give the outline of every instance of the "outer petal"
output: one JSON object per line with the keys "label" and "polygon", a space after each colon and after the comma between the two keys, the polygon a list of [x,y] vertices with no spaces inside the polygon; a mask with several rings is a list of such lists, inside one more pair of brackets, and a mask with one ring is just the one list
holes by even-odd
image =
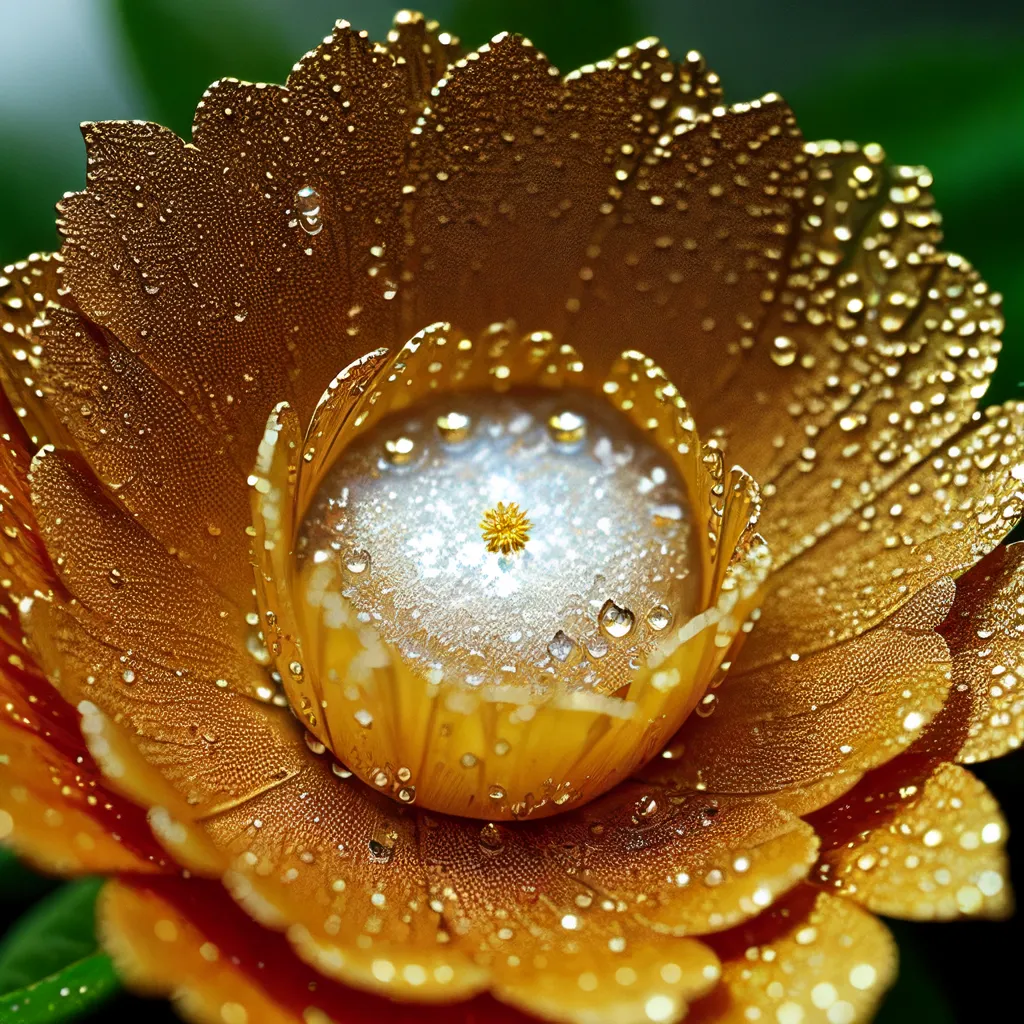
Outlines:
{"label": "outer petal", "polygon": [[328,1024],[367,1024],[382,1020],[402,1024],[441,1022],[459,1024],[518,1024],[523,1018],[486,998],[433,1011],[425,1006],[404,1006],[345,987],[319,974],[298,959],[283,937],[254,924],[214,883],[173,879],[147,880],[128,877],[105,888],[98,907],[101,935],[123,975],[139,990],[173,997],[183,1015],[202,1024]]}
{"label": "outer petal", "polygon": [[197,112],[191,145],[157,125],[121,122],[87,125],[84,130],[91,163],[87,190],[61,202],[67,282],[82,312],[111,332],[182,399],[182,403],[211,433],[224,436],[237,466],[246,473],[269,412],[278,401],[287,400],[306,418],[337,369],[394,335],[391,298],[397,285],[403,235],[395,212],[400,205],[406,136],[420,105],[406,67],[340,22],[332,36],[295,66],[287,88],[222,81],[210,88]]}
{"label": "outer petal", "polygon": [[907,755],[868,776],[844,798],[809,819],[822,838],[822,855],[814,876],[818,883],[845,894],[875,912],[895,917],[929,920],[966,916],[1001,917],[1011,912],[1012,904],[1004,846],[1008,829],[997,805],[985,786],[965,769],[916,755]]}
{"label": "outer petal", "polygon": [[[409,210],[410,246],[406,266],[404,325],[406,337],[435,321],[451,320],[474,336],[495,321],[515,320],[524,333],[541,328],[563,338],[567,317],[579,303],[572,300],[589,245],[597,244],[603,218],[621,194],[621,185],[676,122],[709,111],[719,100],[717,77],[706,72],[699,57],[675,66],[655,40],[648,40],[560,80],[558,72],[527,40],[504,33],[454,65],[434,91],[428,110],[414,129],[410,154]],[[598,374],[626,347],[648,350],[651,346],[616,337]],[[597,339],[585,339],[588,363]]]}
{"label": "outer petal", "polygon": [[882,923],[851,902],[803,887],[790,900],[749,923],[713,939],[723,962],[722,986],[694,1007],[688,1019],[693,1024],[748,1024],[752,1021],[771,1021],[780,1024],[853,1024],[870,1021],[883,993],[895,977],[897,961],[896,945]]}
{"label": "outer petal", "polygon": [[958,580],[956,602],[941,629],[953,656],[953,685],[947,706],[931,726],[926,737],[929,746],[958,761],[971,763],[994,758],[1019,748],[1024,737],[1024,553],[1024,543],[999,547]]}
{"label": "outer petal", "polygon": [[[524,831],[529,842],[542,850],[552,868],[577,879],[602,900],[613,900],[618,912],[628,912],[656,931],[677,936],[698,935],[727,928],[757,913],[805,877],[816,854],[817,840],[808,826],[768,801],[713,799],[700,792],[632,783],[624,784],[576,812],[554,818],[544,826]],[[482,864],[500,867],[492,857]]]}
{"label": "outer petal", "polygon": [[810,811],[850,788],[865,771],[890,759],[917,739],[922,729],[942,708],[949,686],[950,659],[944,640],[933,631],[945,617],[953,598],[953,583],[944,579],[919,595],[885,623],[856,638],[810,656],[728,675],[718,690],[714,712],[708,717],[691,716],[669,746],[668,755],[649,764],[645,776],[699,787],[713,793],[770,794],[798,813]]}
{"label": "outer petal", "polygon": [[549,1020],[588,1024],[639,1024],[652,1020],[677,1021],[684,1015],[687,1003],[710,990],[719,976],[717,959],[707,947],[689,938],[670,939],[653,934],[610,898],[602,896],[558,867],[529,828],[508,828],[449,819],[425,823],[420,842],[434,900],[442,911],[457,942],[490,968],[492,992],[500,999]]}
{"label": "outer petal", "polygon": [[751,667],[826,648],[858,634],[890,615],[921,590],[946,575],[958,576],[1004,539],[1024,510],[1024,465],[1021,452],[1024,403],[1015,402],[987,409],[974,423],[836,529],[825,540],[788,562],[769,579],[761,619],[740,655],[740,667]]}

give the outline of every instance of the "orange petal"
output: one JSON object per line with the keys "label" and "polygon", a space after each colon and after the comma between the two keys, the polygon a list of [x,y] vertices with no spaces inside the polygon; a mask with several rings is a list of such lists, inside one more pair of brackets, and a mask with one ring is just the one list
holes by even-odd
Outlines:
{"label": "orange petal", "polygon": [[1014,402],[987,409],[978,419],[814,546],[814,536],[807,537],[808,550],[778,568],[767,582],[762,618],[740,654],[740,665],[747,668],[827,648],[860,633],[890,615],[920,591],[943,576],[961,574],[1007,535],[1024,510],[1024,466],[1020,452],[1024,403]]}
{"label": "orange petal", "polygon": [[227,439],[197,418],[182,399],[114,336],[78,314],[56,308],[35,334],[42,364],[37,377],[50,413],[58,418],[72,442],[120,504],[178,560],[185,562],[240,608],[247,611],[252,604],[252,572],[248,562],[249,510],[244,471],[229,460]]}
{"label": "orange petal", "polygon": [[421,832],[421,850],[431,884],[431,893],[453,933],[453,941],[490,969],[492,994],[503,1001],[551,1021],[596,1024],[603,1022],[678,1021],[685,1013],[687,1003],[711,990],[718,977],[718,962],[707,946],[689,938],[671,938],[655,933],[561,867],[546,837],[557,834],[556,825],[539,834],[536,826],[514,827],[425,818]]}
{"label": "orange petal", "polygon": [[953,681],[949,702],[921,740],[947,757],[966,763],[985,761],[1019,748],[1024,737],[1024,702],[1020,693],[1024,672],[1024,543],[999,547],[958,580],[956,599],[941,631],[951,650],[953,661]]}
{"label": "orange petal", "polygon": [[63,874],[129,870],[143,872],[167,868],[167,860],[150,835],[143,812],[112,792],[83,742],[74,711],[47,682],[22,644],[17,616],[6,596],[0,596],[0,655],[3,665],[0,677],[0,837],[40,869]]}
{"label": "orange petal", "polygon": [[212,1024],[271,1023],[320,1024],[380,1020],[401,1024],[525,1024],[525,1018],[486,998],[434,1009],[421,1005],[405,1005],[350,989],[318,974],[297,958],[282,936],[255,925],[228,897],[216,883],[176,878],[142,879],[129,877],[105,887],[97,907],[101,935],[129,986],[146,993],[171,996],[189,1019]]}
{"label": "orange petal", "polygon": [[933,630],[944,618],[952,600],[953,585],[947,579],[920,594],[887,622],[848,642],[794,661],[782,661],[759,669],[729,674],[718,690],[715,710],[707,719],[691,715],[667,750],[673,757],[653,762],[646,771],[648,777],[699,787],[713,793],[776,794],[798,813],[806,813],[851,787],[863,772],[895,756],[918,738],[922,729],[941,709],[949,687],[949,655],[944,641]]}
{"label": "orange petal", "polygon": [[[720,106],[696,124],[681,119],[669,125],[648,158],[640,162],[632,176],[612,191],[578,274],[584,283],[576,303],[579,309],[566,336],[587,362],[598,366],[622,349],[635,348],[655,357],[691,404],[703,437],[717,437],[722,423],[715,404],[729,400],[735,374],[742,369],[755,330],[782,269],[788,236],[795,230],[794,192],[807,180],[806,158],[791,110],[776,96],[727,110]],[[761,382],[756,378],[736,383],[736,396],[743,395],[744,419],[751,424],[762,415],[750,416],[751,393]],[[756,476],[757,466],[740,463]]]}
{"label": "orange petal", "polygon": [[51,311],[66,301],[66,287],[63,277],[63,263],[60,255],[34,253],[25,259],[5,267],[0,275],[0,384],[17,409],[17,415],[32,443],[30,454],[41,444],[62,442],[67,439],[62,425],[42,399],[38,377],[40,366],[37,332],[46,324]]}
{"label": "orange petal", "polygon": [[[617,913],[628,912],[656,931],[677,936],[698,935],[730,927],[758,913],[805,877],[816,857],[817,841],[810,827],[768,801],[709,798],[703,793],[628,782],[579,810],[523,831],[524,838],[541,850],[549,862],[583,884],[602,900],[613,900]],[[483,861],[492,870],[504,862],[514,871],[515,846],[502,858]]]}
{"label": "orange petal", "polygon": [[418,102],[408,95],[409,78],[382,49],[340,22],[329,40],[298,62],[285,89],[221,80],[208,90],[197,112],[190,145],[156,125],[125,122],[90,124],[83,128],[91,162],[87,190],[61,202],[66,280],[83,313],[112,332],[182,399],[182,403],[212,434],[224,437],[237,466],[248,468],[272,406],[287,399],[306,421],[331,378],[356,356],[393,339],[396,310],[390,302],[398,280],[404,233],[395,212],[402,200],[402,171],[408,131],[418,112]]}
{"label": "orange petal", "polygon": [[[720,87],[699,58],[673,66],[666,50],[650,39],[560,80],[557,70],[527,40],[504,33],[454,65],[413,133],[410,164],[412,186],[408,216],[413,239],[405,266],[413,279],[403,287],[405,336],[411,336],[428,323],[450,319],[474,336],[492,322],[513,319],[524,332],[541,329],[563,337],[588,246],[599,244],[605,218],[619,196],[622,183],[686,111],[689,117],[705,114],[718,102]],[[650,346],[614,336],[609,356],[631,346],[649,351]],[[580,338],[586,352],[593,351],[593,338]]]}
{"label": "orange petal", "polygon": [[809,819],[822,838],[822,856],[813,876],[817,882],[850,897],[875,912],[895,917],[924,920],[942,920],[961,916],[1004,917],[1013,909],[1005,854],[1006,824],[993,797],[982,783],[962,767],[908,754],[868,776],[848,795]]}
{"label": "orange petal", "polygon": [[694,1006],[687,1020],[692,1024],[748,1024],[752,1021],[771,1021],[780,1024],[855,1024],[870,1021],[882,995],[895,978],[897,966],[897,948],[884,924],[851,902],[804,886],[786,902],[744,926],[715,937],[713,943],[723,961],[722,984],[709,997]]}
{"label": "orange petal", "polygon": [[95,636],[109,647],[107,659],[112,669],[102,683],[112,690],[123,690],[123,683],[131,685],[135,668],[132,659],[148,660],[170,672],[181,672],[197,684],[255,694],[267,686],[263,671],[244,647],[248,628],[241,611],[215,587],[165,549],[103,491],[79,455],[57,453],[44,448],[32,463],[33,502],[41,533],[64,584],[90,611]]}

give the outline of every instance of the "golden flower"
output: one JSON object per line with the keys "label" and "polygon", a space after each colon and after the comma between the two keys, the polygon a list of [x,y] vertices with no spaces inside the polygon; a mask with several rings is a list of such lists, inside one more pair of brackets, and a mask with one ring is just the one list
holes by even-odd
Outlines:
{"label": "golden flower", "polygon": [[677,1021],[854,1021],[868,1018],[896,970],[892,939],[871,912],[920,919],[1006,914],[1005,823],[981,783],[960,766],[1019,746],[1024,726],[1016,690],[1024,615],[1022,548],[998,546],[1022,512],[1021,403],[978,411],[999,347],[999,303],[964,260],[943,252],[925,169],[888,165],[878,146],[805,142],[778,96],[725,108],[717,78],[694,52],[678,64],[652,39],[562,78],[526,40],[502,35],[472,54],[418,16],[402,12],[384,46],[342,24],[277,87],[221,80],[202,97],[190,144],[152,123],[87,124],[88,187],[60,203],[63,251],[8,267],[3,285],[3,718],[0,833],[44,869],[112,874],[100,906],[102,934],[135,985],[174,995],[193,1019],[215,1021],[424,1020],[427,1002],[448,1022],[536,1017],[587,1024]]}

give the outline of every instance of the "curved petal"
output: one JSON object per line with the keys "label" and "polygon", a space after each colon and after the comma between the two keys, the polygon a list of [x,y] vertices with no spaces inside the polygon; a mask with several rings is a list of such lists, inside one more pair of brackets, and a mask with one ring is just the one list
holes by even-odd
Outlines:
{"label": "curved petal", "polygon": [[672,758],[663,757],[647,766],[645,776],[686,786],[698,786],[712,793],[771,794],[798,813],[807,813],[848,789],[866,771],[894,757],[918,738],[922,729],[942,708],[949,688],[950,657],[943,639],[934,630],[945,617],[953,598],[953,584],[946,579],[930,587],[884,623],[854,639],[801,659],[782,661],[758,669],[730,673],[715,693],[718,697],[710,717],[690,716],[666,751]]}
{"label": "curved petal", "polygon": [[723,982],[715,992],[693,1007],[688,1020],[693,1024],[748,1024],[752,1021],[772,1021],[781,1024],[856,1024],[870,1021],[882,996],[896,976],[897,953],[894,941],[882,923],[851,902],[804,886],[783,905],[778,905],[748,924],[713,938],[723,962]]}
{"label": "curved petal", "polygon": [[499,999],[549,1020],[574,1024],[636,1024],[652,1020],[675,1022],[685,1014],[687,1003],[711,990],[719,975],[717,958],[696,939],[657,936],[618,906],[563,870],[551,856],[534,828],[476,824],[457,819],[437,820],[426,818],[419,841],[433,896],[456,943],[489,968],[492,993]]}
{"label": "curved petal", "polygon": [[785,564],[768,579],[762,617],[740,654],[740,668],[749,668],[824,649],[860,633],[893,613],[921,590],[945,576],[959,576],[1005,538],[1024,511],[1024,463],[1021,452],[1024,423],[1024,403],[1012,402],[989,408],[960,433],[830,533],[827,538]]}
{"label": "curved petal", "polygon": [[961,916],[1002,917],[1011,913],[1012,904],[1005,853],[1006,824],[995,801],[984,785],[964,768],[916,755],[906,755],[868,776],[845,797],[809,818],[822,840],[822,856],[813,876],[815,881],[887,916],[924,920],[942,920]]}
{"label": "curved petal", "polygon": [[[656,40],[646,40],[563,79],[528,40],[504,33],[454,65],[435,89],[428,110],[414,129],[411,147],[408,221],[411,239],[405,270],[410,282],[403,287],[405,336],[410,336],[428,323],[450,319],[474,336],[495,321],[514,320],[522,331],[548,330],[562,338],[586,255],[626,180],[672,127],[711,110],[721,96],[716,76],[706,71],[700,56],[676,66]],[[649,348],[618,337],[606,354],[613,358],[625,347]],[[586,352],[594,351],[591,339],[584,339]]]}
{"label": "curved petal", "polygon": [[992,759],[1019,748],[1024,738],[1024,575],[1024,543],[998,547],[957,581],[957,597],[941,631],[951,650],[953,661],[953,683],[948,703],[922,739],[930,748],[964,764]]}
{"label": "curved petal", "polygon": [[526,829],[523,836],[542,851],[552,867],[577,880],[602,901],[613,901],[618,913],[630,913],[652,930],[673,936],[700,935],[728,928],[758,913],[805,877],[816,856],[817,841],[810,827],[768,801],[711,798],[699,792],[629,782],[573,813],[561,816],[532,831]]}
{"label": "curved petal", "polygon": [[282,936],[254,924],[215,883],[177,878],[146,880],[129,876],[104,888],[98,904],[99,929],[105,946],[114,955],[119,971],[132,987],[150,994],[171,996],[188,1019],[210,1024],[364,1024],[384,1020],[400,1024],[486,1024],[526,1024],[522,1017],[485,998],[432,1010],[424,1006],[408,1006],[354,990],[318,974],[298,958]]}

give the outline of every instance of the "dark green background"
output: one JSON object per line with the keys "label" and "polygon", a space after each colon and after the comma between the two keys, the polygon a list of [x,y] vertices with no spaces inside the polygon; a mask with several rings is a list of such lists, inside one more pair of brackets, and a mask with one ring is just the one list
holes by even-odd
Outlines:
{"label": "dark green background", "polygon": [[[806,136],[879,141],[896,161],[927,164],[935,176],[934,192],[944,217],[948,247],[967,256],[1005,297],[1006,347],[991,397],[998,400],[1021,392],[1024,369],[1024,6],[1019,1],[807,0],[435,0],[425,10],[474,46],[503,28],[526,33],[564,72],[645,35],[656,34],[678,53],[699,48],[723,77],[728,100],[744,100],[770,90],[783,93],[795,109]],[[0,75],[0,264],[54,245],[53,204],[63,191],[82,188],[85,163],[77,123],[81,119],[151,118],[187,133],[195,103],[210,80],[225,76],[282,82],[296,57],[316,43],[340,16],[382,37],[395,7],[381,0],[74,0],[35,2],[0,0],[1,60],[18,71]],[[1024,928],[1016,920],[1000,924],[894,925],[904,957],[901,978],[879,1017],[890,1024],[907,1015],[936,1024],[1004,1020],[1018,985],[1015,950],[1024,949]],[[979,773],[997,794],[1013,825],[1024,826],[1024,754],[980,767]],[[9,867],[0,882],[0,916],[12,919],[49,884]],[[146,1012],[154,1024],[171,1014],[124,995],[97,1014]],[[1024,889],[1023,845],[1011,838],[1018,890]],[[71,2],[80,9],[72,26],[61,21]]]}

